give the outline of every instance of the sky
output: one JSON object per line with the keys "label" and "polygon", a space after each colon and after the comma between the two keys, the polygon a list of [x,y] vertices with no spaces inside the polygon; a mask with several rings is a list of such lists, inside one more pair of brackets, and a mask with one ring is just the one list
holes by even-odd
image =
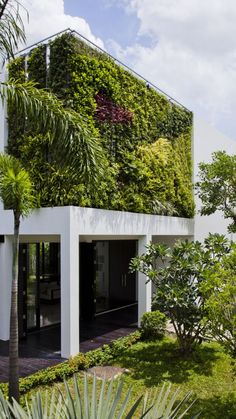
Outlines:
{"label": "sky", "polygon": [[52,0],[21,0],[29,13],[29,22],[25,21],[25,25],[27,37],[27,46],[66,28],[74,29],[119,59],[183,104],[188,108],[231,138],[236,140],[236,24],[236,0],[230,0]]}

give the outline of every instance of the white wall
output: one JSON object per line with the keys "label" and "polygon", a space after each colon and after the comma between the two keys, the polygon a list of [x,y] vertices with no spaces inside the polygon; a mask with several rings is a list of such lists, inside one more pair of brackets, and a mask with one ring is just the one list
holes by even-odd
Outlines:
{"label": "white wall", "polygon": [[[171,236],[182,236],[193,237],[193,220],[181,218],[150,215],[74,207],[57,207],[55,208],[43,208],[35,211],[27,218],[22,221],[20,229],[21,237],[26,241],[36,241],[53,238],[60,238],[61,244],[61,350],[62,356],[67,357],[78,353],[79,349],[79,240],[104,239],[134,239],[139,240],[139,252],[143,252],[147,243],[151,240],[152,235]],[[5,289],[0,294],[0,339],[8,339],[11,278],[11,248],[10,243],[13,232],[13,212],[0,210],[0,234],[6,235],[6,242],[0,245],[0,290]],[[150,310],[151,306],[151,283],[146,285],[144,277],[139,275],[138,284],[139,320],[143,312]]]}
{"label": "white wall", "polygon": [[10,300],[12,277],[12,243],[11,239],[6,237],[4,243],[0,243],[0,339],[7,340],[9,335],[10,315]]}
{"label": "white wall", "polygon": [[[201,162],[212,162],[211,156],[213,152],[225,150],[228,154],[236,154],[236,142],[227,137],[205,122],[198,117],[194,117],[194,135],[193,144],[194,166],[194,182],[198,181],[198,164]],[[224,218],[222,212],[217,212],[210,216],[200,216],[199,211],[201,207],[201,203],[200,199],[196,197],[195,203],[196,203],[195,230],[195,239],[201,241],[207,236],[209,232],[214,233],[227,234],[232,240],[234,235],[229,235],[227,232],[227,227],[228,223]]]}

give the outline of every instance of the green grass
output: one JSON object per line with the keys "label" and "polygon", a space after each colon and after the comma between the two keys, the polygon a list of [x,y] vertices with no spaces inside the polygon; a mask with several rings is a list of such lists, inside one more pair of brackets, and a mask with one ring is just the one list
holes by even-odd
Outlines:
{"label": "green grass", "polygon": [[[195,404],[191,410],[189,417],[201,410],[201,418],[206,419],[236,419],[236,363],[230,356],[226,354],[221,346],[216,343],[203,343],[191,357],[185,358],[179,354],[175,340],[167,337],[160,341],[138,342],[123,352],[122,356],[116,359],[111,363],[115,366],[119,366],[127,368],[129,372],[123,374],[124,384],[124,398],[129,387],[132,386],[133,390],[130,405],[135,402],[140,395],[155,388],[161,388],[164,381],[172,382],[172,391],[178,387],[181,389],[180,398],[189,391],[193,391],[193,399],[197,399]],[[56,386],[62,389],[63,385],[60,383],[46,388],[50,390]],[[72,378],[68,382],[72,384]],[[47,387],[40,387],[43,390]]]}
{"label": "green grass", "polygon": [[191,357],[185,358],[179,354],[174,339],[166,338],[161,341],[155,342],[138,342],[129,349],[125,351],[121,357],[112,364],[128,368],[131,372],[125,375],[125,384],[133,386],[133,394],[138,395],[154,387],[160,387],[164,380],[171,382],[174,388],[181,387],[181,396],[191,390],[197,400],[195,406],[190,413],[201,410],[202,413],[200,417],[206,419],[231,419],[236,418],[236,375],[235,364],[231,357],[225,353],[219,344],[215,343],[209,343],[201,345],[195,353]]}

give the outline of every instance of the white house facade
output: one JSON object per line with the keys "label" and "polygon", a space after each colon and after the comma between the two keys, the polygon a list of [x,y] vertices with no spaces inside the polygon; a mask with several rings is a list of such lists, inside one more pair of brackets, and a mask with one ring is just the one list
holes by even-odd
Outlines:
{"label": "white house facade", "polygon": [[[27,218],[22,220],[20,232],[20,273],[22,280],[21,299],[19,309],[20,333],[23,337],[27,332],[25,325],[26,317],[32,329],[46,326],[49,318],[53,322],[61,322],[61,356],[67,358],[78,353],[80,349],[80,317],[82,313],[85,317],[107,311],[111,307],[118,309],[123,306],[138,304],[138,325],[143,313],[151,310],[152,291],[150,282],[146,283],[146,279],[142,273],[137,275],[129,273],[129,264],[130,258],[145,251],[145,246],[152,242],[164,242],[171,245],[178,239],[201,240],[211,232],[227,233],[227,223],[220,213],[207,217],[202,217],[197,213],[194,219],[105,210],[70,206],[66,207],[43,208],[36,210]],[[12,211],[4,210],[0,202],[0,340],[9,340],[9,322],[12,264],[13,216]],[[194,117],[193,130],[193,145],[192,154],[194,165],[194,180],[197,180],[198,163],[202,161],[210,161],[212,151],[223,150],[230,154],[236,154],[236,142],[229,139],[199,119]],[[0,152],[5,150],[7,138],[7,127],[4,109],[0,110]],[[100,294],[95,296],[97,306],[94,305],[93,280],[95,274]],[[35,291],[41,303],[39,311],[35,311]],[[39,267],[43,277],[43,283],[37,283]],[[23,300],[27,287],[28,301]],[[201,204],[196,200],[197,211]]]}

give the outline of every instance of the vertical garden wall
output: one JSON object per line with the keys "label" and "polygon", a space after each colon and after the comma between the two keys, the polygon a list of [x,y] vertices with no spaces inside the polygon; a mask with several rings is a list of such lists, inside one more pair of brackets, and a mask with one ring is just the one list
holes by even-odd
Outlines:
{"label": "vertical garden wall", "polygon": [[92,134],[99,138],[104,148],[106,156],[103,175],[96,184],[90,183],[72,173],[70,166],[60,165],[53,157],[53,152],[50,148],[48,138],[39,132],[35,132],[25,119],[20,118],[9,109],[9,152],[19,157],[24,165],[29,171],[39,196],[40,206],[74,205],[157,214],[172,214],[184,217],[192,217],[194,212],[191,177],[192,179],[191,145],[192,113],[172,102],[119,65],[107,55],[99,52],[71,34],[67,33],[50,42],[49,46],[42,45],[33,49],[27,57],[19,57],[9,65],[10,76],[19,79],[29,78],[37,83],[38,87],[49,89],[61,99],[66,107],[73,108],[83,116]]}

